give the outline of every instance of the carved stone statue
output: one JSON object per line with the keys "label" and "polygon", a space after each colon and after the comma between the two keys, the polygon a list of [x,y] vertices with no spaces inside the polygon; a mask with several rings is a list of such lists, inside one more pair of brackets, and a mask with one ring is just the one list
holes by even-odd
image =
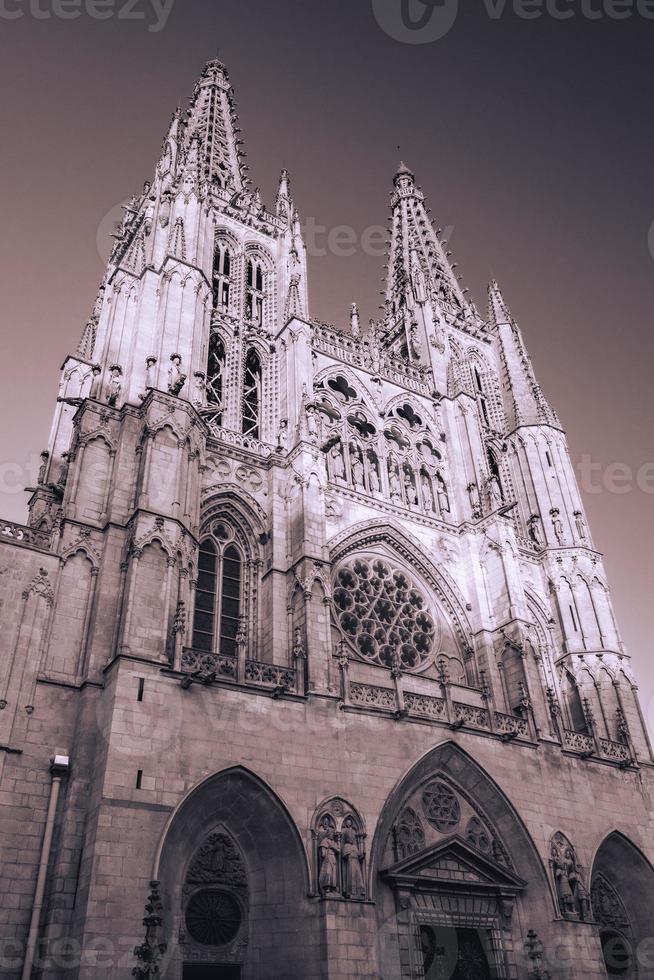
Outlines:
{"label": "carved stone statue", "polygon": [[146,374],[145,383],[146,391],[151,388],[155,387],[155,381],[154,368],[157,362],[157,358],[153,355],[151,355],[146,358]]}
{"label": "carved stone statue", "polygon": [[409,473],[405,473],[405,478],[404,482],[405,486],[405,491],[407,502],[412,505],[416,505],[418,501],[416,488],[412,477]]}
{"label": "carved stone statue", "polygon": [[331,461],[333,478],[341,480],[345,479],[345,471],[343,458],[341,448],[341,444],[338,442],[331,447],[329,454]]}
{"label": "carved stone statue", "polygon": [[320,863],[318,879],[319,888],[322,894],[330,894],[338,891],[338,867],[339,847],[336,837],[335,829],[332,825],[329,817],[325,816],[321,822],[318,840],[318,848]]}
{"label": "carved stone statue", "polygon": [[49,452],[45,449],[40,456],[41,460],[41,464],[38,473],[37,482],[39,486],[43,486],[45,483],[45,479],[50,456]]}
{"label": "carved stone statue", "polygon": [[398,502],[402,500],[401,483],[398,469],[396,463],[390,466],[389,475],[389,486],[391,499]]}
{"label": "carved stone statue", "polygon": [[481,501],[478,487],[476,482],[471,482],[467,488],[471,508],[473,516],[478,516],[481,512]]}
{"label": "carved stone statue", "polygon": [[362,872],[362,864],[364,856],[360,849],[359,840],[354,820],[350,815],[344,821],[341,834],[342,846],[341,850],[343,866],[343,893],[346,898],[365,899],[365,885]]}
{"label": "carved stone statue", "polygon": [[583,878],[583,870],[577,859],[575,849],[566,837],[560,832],[554,835],[551,844],[551,864],[562,916],[587,921],[592,918],[590,897]]}
{"label": "carved stone statue", "polygon": [[373,493],[379,493],[381,488],[380,485],[379,475],[377,458],[374,453],[370,452],[368,455],[369,467],[369,477],[370,491]]}
{"label": "carved stone statue", "polygon": [[319,434],[318,419],[315,406],[311,404],[307,404],[305,407],[306,431],[309,442],[313,443],[317,443]]}
{"label": "carved stone statue", "polygon": [[357,446],[353,443],[350,447],[350,461],[353,485],[358,488],[365,489],[364,476],[364,468],[360,453]]}
{"label": "carved stone statue", "polygon": [[168,372],[168,393],[174,396],[178,396],[183,388],[188,376],[181,371],[181,357],[178,353],[171,354],[171,366]]}
{"label": "carved stone statue", "polygon": [[487,488],[490,506],[491,510],[495,510],[503,505],[503,501],[502,492],[499,480],[496,474],[492,474],[487,482]]}
{"label": "carved stone statue", "polygon": [[437,477],[437,494],[439,506],[441,513],[450,513],[451,509],[448,491],[444,480],[439,474]]}
{"label": "carved stone statue", "polygon": [[422,474],[421,481],[422,497],[424,509],[428,512],[434,512],[434,499],[432,486],[429,478],[426,474]]}
{"label": "carved stone statue", "polygon": [[281,419],[279,423],[279,427],[277,439],[277,448],[279,452],[286,453],[288,450],[288,437],[289,439],[288,423],[288,419]]}
{"label": "carved stone statue", "polygon": [[107,402],[110,406],[115,407],[119,399],[122,388],[122,368],[118,365],[112,365],[110,368],[110,376],[108,384]]}
{"label": "carved stone statue", "polygon": [[529,536],[537,548],[542,548],[544,543],[543,542],[540,520],[539,515],[532,515],[528,523]]}
{"label": "carved stone statue", "polygon": [[552,525],[557,541],[561,546],[564,542],[564,526],[561,520],[559,511],[557,508],[553,508],[550,512],[552,519]]}
{"label": "carved stone statue", "polygon": [[583,541],[587,541],[587,531],[582,511],[574,511],[575,524],[579,538]]}

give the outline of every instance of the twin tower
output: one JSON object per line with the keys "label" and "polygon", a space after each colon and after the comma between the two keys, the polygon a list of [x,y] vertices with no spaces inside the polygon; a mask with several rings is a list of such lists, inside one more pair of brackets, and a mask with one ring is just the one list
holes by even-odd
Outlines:
{"label": "twin tower", "polygon": [[641,955],[654,903],[651,750],[630,664],[616,624],[601,557],[595,550],[561,424],[536,380],[520,331],[494,281],[483,316],[468,297],[410,170],[402,164],[393,181],[384,307],[365,329],[354,303],[345,325],[331,327],[310,317],[306,246],[286,170],[272,211],[250,187],[232,88],[223,64],[207,63],[186,113],[175,112],[153,178],[126,207],[95,305],[77,350],[64,364],[48,449],[30,500],[28,525],[2,524],[0,559],[4,651],[0,665],[0,827],[4,883],[0,905],[13,943],[0,949],[8,977],[136,976],[273,978],[580,977],[654,976]]}

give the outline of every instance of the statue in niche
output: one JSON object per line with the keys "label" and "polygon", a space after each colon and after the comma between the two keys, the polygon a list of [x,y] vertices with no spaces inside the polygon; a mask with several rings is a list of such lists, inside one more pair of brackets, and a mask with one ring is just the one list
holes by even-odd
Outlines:
{"label": "statue in niche", "polygon": [[334,443],[329,452],[329,456],[331,461],[333,479],[344,480],[345,476],[345,470],[343,457],[340,442]]}
{"label": "statue in niche", "polygon": [[423,355],[424,349],[422,340],[420,336],[419,328],[417,322],[412,322],[410,329],[410,338],[412,351],[416,360],[421,360]]}
{"label": "statue in niche", "polygon": [[349,815],[344,821],[341,835],[342,845],[343,879],[343,893],[346,898],[365,899],[365,887],[362,870],[362,865],[365,855],[361,850],[359,842],[359,837],[353,817]]}
{"label": "statue in niche", "polygon": [[540,519],[538,515],[532,515],[528,522],[528,529],[529,537],[537,548],[541,549],[544,545],[541,528]]}
{"label": "statue in niche", "polygon": [[151,389],[155,387],[155,381],[154,368],[157,362],[157,358],[153,355],[151,355],[146,358],[146,373],[145,384],[146,390]]}
{"label": "statue in niche", "polygon": [[45,450],[40,454],[41,462],[38,474],[37,481],[38,486],[44,486],[46,474],[50,456],[49,451]]}
{"label": "statue in niche", "polygon": [[185,384],[187,377],[181,370],[181,365],[182,361],[181,357],[177,352],[170,356],[171,364],[168,373],[168,393],[174,396],[178,396]]}
{"label": "statue in niche", "polygon": [[581,541],[587,541],[587,531],[582,511],[574,511],[575,524],[578,535]]}
{"label": "statue in niche", "polygon": [[379,343],[375,335],[371,342],[371,358],[372,368],[374,375],[379,375],[381,368],[381,352]]}
{"label": "statue in niche", "polygon": [[552,519],[553,528],[557,541],[561,546],[564,542],[564,526],[561,520],[559,511],[557,508],[553,508],[550,512]]}
{"label": "statue in niche", "polygon": [[405,471],[405,477],[404,481],[405,487],[405,491],[407,502],[411,505],[416,505],[418,501],[417,493],[413,477],[409,471]]}
{"label": "statue in niche", "polygon": [[473,517],[479,516],[481,513],[481,501],[478,487],[476,482],[473,481],[468,485],[467,490],[468,492],[470,505]]}
{"label": "statue in niche", "polygon": [[425,278],[418,256],[415,250],[412,253],[411,272],[412,288],[415,302],[422,305],[427,302],[427,294]]}
{"label": "statue in niche", "polygon": [[370,491],[373,493],[379,493],[381,488],[380,484],[378,464],[377,458],[374,452],[370,451],[368,454]]}
{"label": "statue in niche", "polygon": [[487,481],[487,488],[490,506],[491,510],[495,510],[503,505],[503,500],[502,491],[499,480],[496,474],[492,474]]}
{"label": "statue in niche", "polygon": [[391,501],[402,502],[402,494],[399,470],[396,463],[391,463],[389,470],[389,484]]}
{"label": "statue in niche", "polygon": [[122,390],[122,383],[121,379],[122,373],[122,368],[118,365],[112,365],[109,370],[110,376],[108,384],[107,403],[112,407],[116,406]]}
{"label": "statue in niche", "polygon": [[551,845],[551,864],[561,913],[564,917],[588,921],[592,918],[590,898],[583,877],[583,869],[577,859],[575,849],[563,834],[559,832],[553,837]]}
{"label": "statue in niche", "polygon": [[102,367],[98,364],[93,364],[91,371],[92,376],[89,397],[93,399],[97,399],[101,383]]}
{"label": "statue in niche", "polygon": [[358,306],[356,302],[351,303],[351,328],[352,336],[356,339],[358,339],[360,335],[360,319]]}
{"label": "statue in niche", "polygon": [[330,816],[326,815],[321,820],[318,838],[318,851],[320,864],[318,878],[318,884],[322,894],[331,894],[338,891],[338,866],[339,848],[336,831]]}
{"label": "statue in niche", "polygon": [[431,481],[425,472],[421,477],[421,482],[422,496],[424,509],[428,512],[433,513],[434,511],[434,499]]}
{"label": "statue in niche", "polygon": [[441,513],[450,513],[451,509],[448,491],[447,492],[447,487],[443,478],[440,474],[437,474],[437,494],[439,506]]}
{"label": "statue in niche", "polygon": [[350,462],[352,477],[352,481],[355,488],[365,489],[364,476],[364,467],[360,451],[355,443],[350,443]]}
{"label": "statue in niche", "polygon": [[288,419],[280,419],[277,440],[277,450],[282,453],[286,453],[288,450],[288,440],[289,436],[288,427]]}

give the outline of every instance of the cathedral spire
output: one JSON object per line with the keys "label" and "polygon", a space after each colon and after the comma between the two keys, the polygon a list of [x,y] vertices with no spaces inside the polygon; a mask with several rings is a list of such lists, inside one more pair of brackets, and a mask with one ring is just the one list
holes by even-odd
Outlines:
{"label": "cathedral spire", "polygon": [[488,320],[490,329],[499,343],[503,368],[505,387],[510,394],[511,402],[509,407],[514,426],[545,424],[560,428],[560,422],[556,414],[550,406],[536,380],[532,365],[519,328],[507,306],[497,281],[491,281],[488,292],[489,298]]}
{"label": "cathedral spire", "polygon": [[200,165],[203,178],[224,188],[240,192],[245,190],[249,182],[238,122],[233,91],[226,68],[218,59],[207,62],[195,88],[188,113],[185,142],[187,151],[191,148],[193,141],[197,139]]}
{"label": "cathedral spire", "polygon": [[421,189],[416,186],[414,172],[402,161],[394,177],[394,191],[391,198],[391,229],[385,298],[388,312],[395,313],[405,305],[412,309],[414,304],[429,300],[443,310],[457,316],[468,313],[470,308],[449,261],[449,255],[432,226]]}

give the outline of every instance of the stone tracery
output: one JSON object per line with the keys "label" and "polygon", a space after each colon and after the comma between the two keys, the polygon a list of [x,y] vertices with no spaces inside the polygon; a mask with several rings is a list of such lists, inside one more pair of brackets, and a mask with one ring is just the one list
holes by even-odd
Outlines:
{"label": "stone tracery", "polygon": [[361,658],[371,663],[390,668],[397,665],[409,671],[422,670],[431,664],[438,650],[440,635],[440,626],[422,589],[410,574],[385,558],[371,555],[347,559],[340,565],[335,577],[333,596],[336,620],[342,633]]}

